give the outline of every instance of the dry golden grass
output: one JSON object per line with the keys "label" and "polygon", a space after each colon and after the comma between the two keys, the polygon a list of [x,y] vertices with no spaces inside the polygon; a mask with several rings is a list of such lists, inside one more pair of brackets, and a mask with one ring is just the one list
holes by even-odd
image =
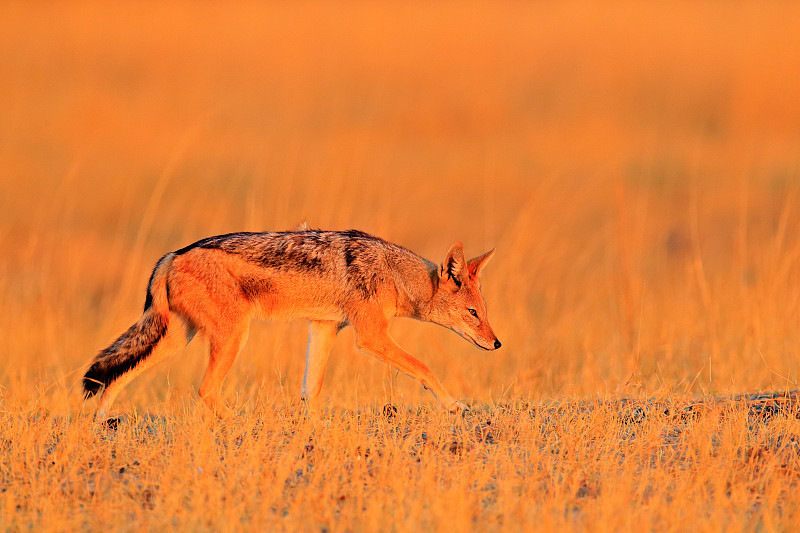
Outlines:
{"label": "dry golden grass", "polygon": [[[800,350],[800,103],[800,5],[792,2],[701,2],[661,2],[193,3],[5,2],[0,5],[0,319],[0,528],[5,530],[138,529],[437,530],[789,530],[798,526],[798,422],[793,411],[760,421],[742,407],[715,408],[698,419],[675,419],[658,411],[631,424],[616,399],[654,397],[679,407],[695,396],[796,388]],[[331,357],[321,414],[306,419],[298,403],[306,336],[304,324],[257,324],[226,383],[225,394],[240,414],[227,424],[214,421],[195,400],[195,391],[206,362],[202,341],[131,385],[115,405],[126,417],[114,432],[91,424],[92,402],[82,403],[78,379],[91,357],[138,317],[150,268],[160,255],[202,237],[227,231],[285,229],[304,219],[320,228],[361,228],[439,261],[452,242],[461,239],[472,256],[497,246],[483,289],[502,350],[487,355],[437,326],[398,320],[391,330],[402,346],[428,364],[454,395],[471,402],[474,412],[461,420],[440,412],[419,385],[354,350],[351,331],[342,332]],[[391,401],[400,413],[387,420],[380,408]]]}

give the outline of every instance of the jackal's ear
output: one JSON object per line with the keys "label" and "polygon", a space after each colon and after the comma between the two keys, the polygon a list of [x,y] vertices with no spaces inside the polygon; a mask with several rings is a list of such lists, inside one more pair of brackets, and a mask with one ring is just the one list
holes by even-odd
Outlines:
{"label": "jackal's ear", "polygon": [[450,279],[454,282],[457,287],[460,287],[464,280],[465,275],[467,274],[466,270],[467,266],[462,243],[457,241],[449,250],[439,270],[439,276],[441,281],[446,281]]}
{"label": "jackal's ear", "polygon": [[470,276],[474,277],[478,277],[485,265],[491,258],[494,254],[495,250],[493,249],[488,252],[478,257],[471,259],[468,263],[468,271]]}

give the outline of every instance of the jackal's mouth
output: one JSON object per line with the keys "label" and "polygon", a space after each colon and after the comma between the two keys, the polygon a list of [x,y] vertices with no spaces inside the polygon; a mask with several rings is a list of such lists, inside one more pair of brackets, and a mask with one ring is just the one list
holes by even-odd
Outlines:
{"label": "jackal's mouth", "polygon": [[457,332],[457,333],[465,339],[471,342],[478,347],[486,351],[492,351],[494,347],[487,347],[478,342],[476,339],[465,333]]}

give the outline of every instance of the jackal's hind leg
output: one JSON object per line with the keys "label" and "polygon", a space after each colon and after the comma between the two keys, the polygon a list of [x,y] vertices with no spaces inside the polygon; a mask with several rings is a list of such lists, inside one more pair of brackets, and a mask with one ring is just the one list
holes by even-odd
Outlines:
{"label": "jackal's hind leg", "polygon": [[328,358],[340,326],[339,322],[323,321],[311,321],[309,328],[309,337],[307,350],[306,363],[301,395],[302,399],[310,404],[315,402],[321,390]]}
{"label": "jackal's hind leg", "polygon": [[207,406],[220,418],[228,418],[233,414],[225,405],[221,398],[222,383],[239,353],[247,338],[250,323],[246,321],[239,324],[229,335],[210,338],[210,351],[209,364],[199,389],[199,395]]}
{"label": "jackal's hind leg", "polygon": [[160,339],[149,356],[144,359],[137,365],[121,375],[105,388],[95,413],[95,419],[100,420],[104,419],[116,397],[131,381],[144,372],[163,361],[190,342],[195,334],[195,330],[188,326],[178,314],[170,313],[168,321],[168,327],[164,337]]}

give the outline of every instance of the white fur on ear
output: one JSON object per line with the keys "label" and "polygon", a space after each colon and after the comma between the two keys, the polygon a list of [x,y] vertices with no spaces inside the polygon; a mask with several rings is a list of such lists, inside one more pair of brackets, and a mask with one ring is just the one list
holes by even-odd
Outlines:
{"label": "white fur on ear", "polygon": [[440,268],[439,275],[442,281],[450,277],[459,287],[463,282],[466,271],[467,265],[464,253],[462,242],[456,242],[449,250]]}

